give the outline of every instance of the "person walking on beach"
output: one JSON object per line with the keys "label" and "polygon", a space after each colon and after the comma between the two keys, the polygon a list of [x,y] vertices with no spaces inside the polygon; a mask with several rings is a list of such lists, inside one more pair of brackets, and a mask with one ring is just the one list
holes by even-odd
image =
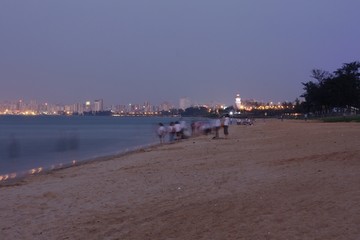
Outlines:
{"label": "person walking on beach", "polygon": [[230,115],[226,114],[224,120],[223,125],[225,138],[227,138],[229,133],[228,130],[230,122],[229,116]]}
{"label": "person walking on beach", "polygon": [[157,130],[157,132],[161,145],[164,141],[164,138],[166,134],[166,130],[163,124],[161,123],[159,123],[159,126]]}
{"label": "person walking on beach", "polygon": [[218,139],[219,137],[219,131],[221,127],[221,120],[218,118],[216,118],[214,122],[215,132],[215,137],[214,135],[213,139]]}

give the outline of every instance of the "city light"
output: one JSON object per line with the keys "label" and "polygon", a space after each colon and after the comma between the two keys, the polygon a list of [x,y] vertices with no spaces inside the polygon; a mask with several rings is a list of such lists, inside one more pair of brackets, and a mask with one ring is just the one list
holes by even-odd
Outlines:
{"label": "city light", "polygon": [[182,108],[176,107],[172,104],[168,102],[164,102],[158,105],[153,105],[146,101],[141,104],[132,103],[124,104],[112,105],[109,107],[104,107],[104,102],[101,98],[93,101],[86,101],[82,103],[77,103],[64,105],[58,104],[52,104],[47,102],[43,103],[39,103],[33,100],[28,102],[23,100],[0,102],[0,115],[19,115],[26,116],[49,115],[62,115],[66,116],[79,115],[102,115],[119,117],[120,116],[145,116],[178,115],[177,111],[190,107],[202,107],[208,109],[209,114],[214,111],[214,112],[218,113],[232,107],[235,113],[258,110],[262,111],[271,110],[281,110],[294,109],[294,104],[290,102],[261,102],[254,100],[246,100],[240,98],[240,94],[236,94],[233,104],[229,106],[229,105],[221,103],[205,104],[194,104],[187,98],[181,98],[180,104]]}

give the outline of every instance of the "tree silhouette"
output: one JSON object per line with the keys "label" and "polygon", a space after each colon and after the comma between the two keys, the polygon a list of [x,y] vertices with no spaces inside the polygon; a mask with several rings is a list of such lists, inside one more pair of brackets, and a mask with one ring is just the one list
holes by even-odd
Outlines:
{"label": "tree silhouette", "polygon": [[305,98],[305,105],[308,111],[323,112],[328,112],[334,108],[344,108],[352,106],[355,107],[360,107],[360,62],[353,62],[345,64],[331,74],[329,72],[317,69],[312,70],[312,74],[311,77],[317,81],[309,81],[303,84],[305,92],[301,96]]}

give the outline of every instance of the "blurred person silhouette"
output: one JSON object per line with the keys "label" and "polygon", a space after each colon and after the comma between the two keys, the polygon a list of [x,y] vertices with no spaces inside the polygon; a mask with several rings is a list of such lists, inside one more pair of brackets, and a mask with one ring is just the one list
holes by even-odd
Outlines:
{"label": "blurred person silhouette", "polygon": [[182,119],[180,119],[181,136],[181,139],[184,139],[190,136],[190,133],[188,131],[186,121]]}
{"label": "blurred person silhouette", "polygon": [[197,122],[193,121],[192,120],[191,127],[191,136],[193,136],[197,135]]}
{"label": "blurred person silhouette", "polygon": [[169,124],[167,132],[169,133],[169,141],[170,143],[174,142],[175,138],[176,131],[174,126],[174,122],[170,122],[170,124]]}
{"label": "blurred person silhouette", "polygon": [[225,138],[227,138],[229,134],[228,130],[230,123],[230,119],[228,114],[226,114],[224,118],[223,125]]}
{"label": "blurred person silhouette", "polygon": [[56,143],[56,151],[59,152],[65,152],[67,149],[67,142],[66,135],[63,131],[59,131],[59,135],[58,139]]}
{"label": "blurred person silhouette", "polygon": [[210,123],[211,122],[205,121],[201,123],[200,128],[202,133],[206,135],[207,135],[212,133],[212,127]]}
{"label": "blurred person silhouette", "polygon": [[176,134],[176,138],[174,139],[179,140],[182,138],[182,129],[179,121],[176,121],[174,125],[175,130]]}
{"label": "blurred person silhouette", "polygon": [[167,131],[166,130],[163,124],[161,123],[157,124],[159,125],[157,131],[158,136],[161,144],[164,143],[164,139]]}
{"label": "blurred person silhouette", "polygon": [[69,138],[68,143],[70,151],[71,150],[77,150],[79,147],[79,139],[77,133],[75,131],[71,131],[73,132],[69,133]]}
{"label": "blurred person silhouette", "polygon": [[12,159],[19,157],[20,153],[20,144],[19,142],[16,138],[14,134],[13,133],[10,137],[10,142],[8,146],[8,156],[11,160]]}
{"label": "blurred person silhouette", "polygon": [[219,131],[221,127],[221,121],[219,117],[217,117],[213,122],[214,127],[215,131],[215,137],[214,135],[213,139],[218,139],[219,137]]}
{"label": "blurred person silhouette", "polygon": [[59,137],[56,144],[56,151],[60,152],[71,151],[77,150],[79,146],[79,140],[76,132],[74,131],[64,131],[59,132]]}

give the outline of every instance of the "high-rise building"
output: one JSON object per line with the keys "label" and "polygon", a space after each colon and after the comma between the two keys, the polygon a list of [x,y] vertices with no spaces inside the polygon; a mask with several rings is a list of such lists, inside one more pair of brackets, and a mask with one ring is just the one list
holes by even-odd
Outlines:
{"label": "high-rise building", "polygon": [[90,101],[86,101],[85,104],[85,112],[89,112],[92,111],[91,102]]}
{"label": "high-rise building", "polygon": [[74,112],[79,114],[83,114],[84,110],[84,104],[82,103],[77,103],[73,105],[73,110]]}
{"label": "high-rise building", "polygon": [[168,111],[173,108],[174,108],[171,103],[167,102],[164,102],[160,104],[159,109],[161,111]]}
{"label": "high-rise building", "polygon": [[238,110],[240,110],[242,105],[241,102],[240,94],[237,94],[235,100],[235,105]]}
{"label": "high-rise building", "polygon": [[103,99],[97,99],[99,100],[95,100],[94,103],[94,111],[97,112],[102,111],[104,110],[103,103]]}
{"label": "high-rise building", "polygon": [[73,112],[73,106],[71,105],[65,105],[64,108],[64,112],[67,114],[72,114]]}
{"label": "high-rise building", "polygon": [[16,104],[16,109],[17,111],[21,111],[24,110],[24,104],[22,100],[19,100]]}
{"label": "high-rise building", "polygon": [[143,108],[143,112],[148,112],[152,111],[152,104],[151,106],[150,101],[149,103],[148,101],[144,103]]}

